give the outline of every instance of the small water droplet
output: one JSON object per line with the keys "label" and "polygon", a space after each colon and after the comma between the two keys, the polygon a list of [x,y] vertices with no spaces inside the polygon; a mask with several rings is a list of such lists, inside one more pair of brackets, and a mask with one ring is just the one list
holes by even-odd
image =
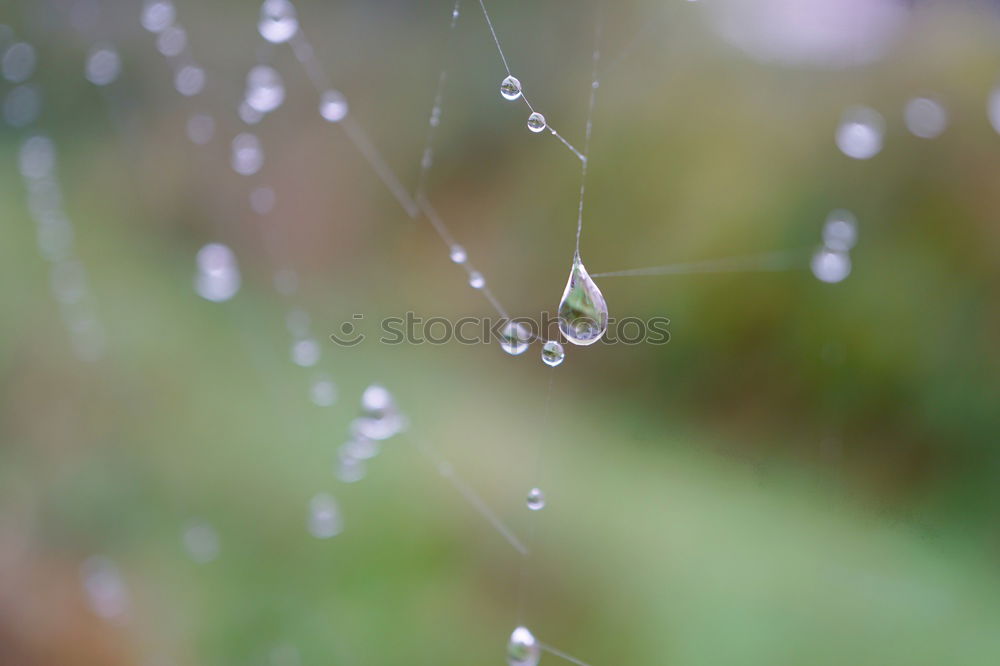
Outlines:
{"label": "small water droplet", "polygon": [[527,123],[529,130],[535,133],[542,132],[546,126],[546,118],[540,113],[534,112],[529,115]]}
{"label": "small water droplet", "polygon": [[201,92],[205,84],[205,73],[203,69],[195,65],[186,65],[179,70],[175,77],[175,87],[179,93],[185,96],[193,96]]}
{"label": "small water droplet", "polygon": [[840,125],[836,133],[836,143],[839,149],[846,155],[852,158],[861,160],[870,159],[880,152],[883,144],[884,124],[884,118],[876,111],[868,107],[851,107],[845,112]]}
{"label": "small water droplet", "polygon": [[0,61],[0,70],[6,80],[12,83],[20,83],[28,79],[35,70],[37,59],[34,47],[25,42],[19,42],[12,45],[5,50]]}
{"label": "small water droplet", "polygon": [[336,401],[337,397],[337,388],[333,381],[327,376],[321,374],[312,384],[310,388],[310,398],[313,403],[318,406],[325,407],[333,405]]}
{"label": "small water droplet", "polygon": [[264,65],[259,65],[252,68],[247,75],[245,97],[247,104],[256,111],[266,114],[278,108],[283,102],[285,98],[285,91],[280,74],[274,68]]}
{"label": "small water droplet", "polygon": [[451,246],[449,255],[451,260],[455,263],[462,264],[467,261],[467,254],[465,248],[456,244]]}
{"label": "small water droplet", "polygon": [[343,526],[339,508],[333,497],[324,493],[319,493],[310,500],[309,507],[308,528],[310,533],[316,538],[325,539],[333,537],[341,533]]}
{"label": "small water droplet", "polygon": [[85,67],[85,75],[88,81],[99,86],[109,85],[117,79],[121,69],[121,60],[119,55],[112,45],[107,44],[93,46],[88,55]]}
{"label": "small water droplet", "polygon": [[530,630],[520,625],[511,634],[507,647],[507,660],[508,666],[537,666],[540,660],[541,652],[540,645]]}
{"label": "small water droplet", "polygon": [[519,355],[525,352],[528,348],[530,344],[531,336],[527,328],[522,323],[510,321],[506,324],[502,330],[500,336],[500,347],[507,353],[511,355]]}
{"label": "small water droplet", "polygon": [[473,271],[469,273],[469,284],[472,288],[477,289],[482,289],[485,285],[485,279],[482,274],[478,271]]}
{"label": "small water droplet", "polygon": [[291,351],[291,357],[293,362],[300,367],[311,367],[317,364],[320,358],[321,352],[319,344],[315,339],[308,338],[306,339],[298,340],[293,343]]}
{"label": "small water droplet", "polygon": [[934,99],[925,97],[910,99],[906,104],[904,110],[904,122],[911,133],[918,137],[928,139],[935,138],[944,132],[948,123],[948,115],[946,110],[940,102]]}
{"label": "small water droplet", "polygon": [[92,556],[81,565],[81,575],[88,602],[92,610],[99,616],[108,620],[114,620],[122,618],[129,610],[129,594],[124,580],[119,569],[115,563],[103,556]]}
{"label": "small water droplet", "polygon": [[187,35],[185,30],[179,26],[173,25],[165,28],[158,34],[156,42],[157,49],[164,57],[174,57],[179,55],[185,50],[187,43]]}
{"label": "small water droplet", "polygon": [[378,440],[371,439],[359,433],[355,433],[341,448],[340,452],[343,457],[350,457],[359,460],[368,460],[377,456],[380,451],[380,444]]}
{"label": "small water droplet", "polygon": [[500,88],[500,92],[503,98],[510,101],[514,101],[521,97],[522,93],[521,84],[517,78],[512,76],[507,76],[502,82]]}
{"label": "small water droplet", "polygon": [[264,157],[259,139],[254,134],[243,133],[236,136],[232,142],[231,166],[236,172],[242,175],[253,175],[262,167]]}
{"label": "small water droplet", "polygon": [[341,449],[338,454],[337,462],[335,472],[337,479],[344,483],[354,483],[363,479],[366,473],[366,465],[364,461],[355,457],[348,452]]}
{"label": "small water droplet", "polygon": [[231,299],[239,290],[241,279],[235,255],[229,247],[216,243],[210,243],[201,248],[198,253],[196,259],[198,270],[195,281],[196,290],[198,294],[207,300],[215,302],[221,302]]}
{"label": "small water droplet", "polygon": [[175,16],[175,9],[172,3],[168,0],[149,0],[144,5],[141,16],[141,23],[144,29],[150,32],[158,33],[173,24]]}
{"label": "small water droplet", "polygon": [[545,496],[542,490],[536,487],[531,489],[528,494],[526,502],[527,508],[533,511],[538,511],[544,508],[546,504]]}
{"label": "small water droplet", "polygon": [[296,12],[293,5],[287,0],[265,0],[261,7],[258,25],[258,31],[265,40],[275,44],[286,42],[295,35],[299,27]]}
{"label": "small water droplet", "polygon": [[857,240],[856,219],[853,214],[845,210],[835,210],[828,216],[823,229],[822,235],[824,247],[834,251],[847,252],[853,248]]}
{"label": "small water droplet", "polygon": [[598,341],[605,334],[608,324],[608,309],[602,293],[588,273],[579,256],[575,255],[570,274],[558,308],[559,327],[566,339],[577,345],[590,345]]}
{"label": "small water droplet", "polygon": [[551,367],[555,367],[561,364],[564,360],[565,356],[565,352],[562,344],[557,341],[552,340],[544,343],[541,354],[542,359],[545,364]]}
{"label": "small water droplet", "polygon": [[811,264],[812,271],[816,278],[827,283],[839,283],[848,277],[852,268],[851,260],[848,253],[823,248],[814,255]]}
{"label": "small water droplet", "polygon": [[336,90],[328,90],[322,93],[319,109],[321,116],[329,122],[339,122],[348,114],[348,104],[347,100],[343,94]]}

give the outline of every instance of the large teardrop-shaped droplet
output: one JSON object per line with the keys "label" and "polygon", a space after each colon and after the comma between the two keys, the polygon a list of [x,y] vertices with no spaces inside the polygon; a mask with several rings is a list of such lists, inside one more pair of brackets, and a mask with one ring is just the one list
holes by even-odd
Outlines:
{"label": "large teardrop-shaped droplet", "polygon": [[577,345],[590,345],[598,341],[606,331],[608,324],[608,309],[604,298],[600,290],[589,275],[579,256],[575,255],[574,260],[566,287],[559,305],[558,316],[560,330],[569,341]]}

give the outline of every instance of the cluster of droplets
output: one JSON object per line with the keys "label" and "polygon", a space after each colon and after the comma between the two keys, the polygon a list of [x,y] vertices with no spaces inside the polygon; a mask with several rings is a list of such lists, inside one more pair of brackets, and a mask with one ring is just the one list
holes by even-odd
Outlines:
{"label": "cluster of droplets", "polygon": [[[37,60],[35,49],[31,44],[21,41],[15,41],[4,46],[0,59],[0,72],[7,82],[15,85],[4,95],[2,113],[4,121],[11,127],[22,128],[32,124],[38,117],[41,107],[41,96],[38,88],[29,81],[35,71]],[[7,40],[1,37],[11,38],[12,32],[5,35],[0,35],[0,47]]]}
{"label": "cluster of droplets", "polygon": [[381,448],[381,443],[405,430],[407,423],[405,415],[399,410],[394,397],[384,386],[374,384],[367,387],[361,395],[361,414],[350,423],[347,441],[338,449],[335,473],[338,479],[347,484],[361,480],[366,472],[367,461],[377,456]]}
{"label": "cluster of droplets", "polygon": [[[500,93],[502,98],[508,101],[515,101],[522,98],[527,104],[527,100],[524,96],[521,83],[514,75],[509,75],[502,80],[500,87]],[[546,129],[547,123],[544,115],[532,109],[527,120],[527,126],[530,131],[534,133],[539,133]]]}
{"label": "cluster of droplets", "polygon": [[206,71],[194,61],[189,50],[186,30],[176,20],[176,9],[170,0],[145,0],[140,19],[143,28],[156,36],[156,48],[167,60],[173,71],[175,88],[182,96],[189,97],[197,95],[204,90],[206,82]]}
{"label": "cluster of droplets", "polygon": [[285,99],[285,88],[281,77],[278,71],[269,65],[256,65],[247,73],[244,100],[239,109],[241,119],[248,124],[256,124],[267,114],[279,108]]}
{"label": "cluster of droplets", "polygon": [[83,361],[96,361],[103,356],[106,343],[104,330],[98,318],[84,265],[76,256],[73,225],[62,205],[63,195],[56,173],[57,157],[55,144],[48,136],[37,134],[26,139],[21,145],[19,153],[19,168],[28,197],[29,212],[36,225],[36,237],[39,253],[49,264],[50,286],[69,334],[74,353]]}
{"label": "cluster of droplets", "polygon": [[227,301],[234,297],[239,290],[241,282],[241,278],[235,254],[228,246],[220,243],[209,243],[202,247],[196,255],[195,291],[202,297],[213,302],[222,302]]}
{"label": "cluster of droplets", "polygon": [[822,235],[822,245],[814,254],[811,263],[811,269],[816,278],[823,282],[830,283],[839,283],[848,277],[852,269],[850,253],[857,240],[857,221],[853,214],[845,210],[836,210],[829,215],[824,225]]}

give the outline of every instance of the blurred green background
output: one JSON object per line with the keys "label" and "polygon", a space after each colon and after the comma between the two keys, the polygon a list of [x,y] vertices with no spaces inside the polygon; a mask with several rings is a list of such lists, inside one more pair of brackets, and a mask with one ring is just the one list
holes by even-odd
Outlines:
{"label": "blurred green background", "polygon": [[[593,272],[815,246],[828,211],[848,207],[860,220],[853,274],[841,284],[822,284],[807,271],[628,278],[600,280],[613,316],[670,317],[670,344],[573,348],[555,371],[539,363],[538,347],[512,358],[493,345],[385,346],[375,340],[381,317],[491,315],[424,220],[409,220],[340,130],[317,117],[315,93],[287,46],[262,51],[255,2],[177,0],[177,16],[209,84],[193,99],[175,93],[170,69],[139,22],[140,2],[23,1],[4,4],[0,21],[37,48],[42,113],[32,127],[0,130],[0,374],[0,662],[7,664],[271,664],[501,664],[509,631],[522,621],[543,641],[593,664],[995,664],[1000,662],[1000,460],[996,433],[1000,427],[1000,140],[985,111],[1000,69],[997,9],[987,3],[921,3],[909,8],[883,59],[848,70],[759,63],[720,37],[720,2],[625,2],[603,5],[602,76],[595,116],[582,251]],[[526,109],[499,99],[502,68],[477,4],[466,0],[450,49],[447,45],[451,2],[297,2],[300,21],[353,114],[407,185],[415,183],[438,71],[447,61],[449,76],[429,196],[512,315],[554,312],[569,269],[576,221],[579,164],[554,138],[525,131]],[[494,20],[514,72],[554,126],[572,142],[582,144],[595,18],[593,3],[493,3]],[[66,210],[108,340],[105,358],[88,364],[75,359],[39,253],[16,158],[23,139],[38,130],[54,138]],[[340,484],[332,472],[365,385],[387,385],[410,420],[410,431],[387,442],[360,483]],[[247,69],[265,57],[284,75],[287,102],[256,127],[267,155],[262,173],[247,179],[232,172],[228,153]],[[210,304],[193,291],[196,250],[207,242],[226,242],[237,254],[244,285],[232,302]],[[849,160],[832,141],[841,113],[852,104],[869,104],[886,118],[885,148],[869,162]],[[79,567],[96,554],[118,565],[130,602],[125,616],[106,623],[89,609]],[[532,550],[524,561],[410,445],[433,445]],[[944,102],[951,125],[930,142],[907,133],[901,111],[909,98],[929,93]],[[324,356],[316,369],[291,364],[285,319],[291,307],[308,310]],[[98,41],[113,41],[123,57],[122,77],[102,90],[83,79],[83,56]],[[321,541],[306,531],[307,503],[318,491],[332,494],[343,512],[344,533]],[[193,519],[211,523],[221,540],[218,558],[201,565],[186,554],[181,535]],[[214,114],[217,133],[205,148],[185,139],[185,122],[194,111]],[[326,337],[358,312],[369,340],[353,349],[335,347]],[[329,373],[339,387],[336,405],[317,408],[308,397],[318,371]],[[259,182],[274,185],[278,204],[269,217],[252,213],[246,195]],[[547,508],[535,514],[523,508],[539,449]],[[271,286],[275,270],[291,268],[300,276],[297,294],[284,298]]]}

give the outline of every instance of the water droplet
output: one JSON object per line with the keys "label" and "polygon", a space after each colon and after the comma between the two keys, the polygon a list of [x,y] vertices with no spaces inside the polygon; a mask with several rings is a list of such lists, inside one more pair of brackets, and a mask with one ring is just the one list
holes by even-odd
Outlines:
{"label": "water droplet", "polygon": [[319,493],[311,499],[309,505],[308,528],[310,533],[316,538],[325,539],[333,537],[341,533],[343,529],[342,519],[339,508],[333,497],[324,493]]}
{"label": "water droplet", "polygon": [[326,120],[330,122],[338,122],[344,119],[348,112],[348,103],[346,97],[340,92],[336,90],[328,90],[322,93],[319,109],[321,116]]}
{"label": "water droplet", "polygon": [[991,93],[988,99],[988,115],[992,126],[996,132],[1000,133],[1000,87],[996,87]]}
{"label": "water droplet", "polygon": [[545,496],[542,490],[536,487],[531,489],[528,494],[526,502],[527,508],[533,511],[538,511],[544,508],[546,503]]}
{"label": "water droplet", "polygon": [[263,154],[259,140],[254,134],[243,133],[238,135],[233,139],[231,161],[232,168],[241,175],[251,175],[257,172],[263,164]]}
{"label": "water droplet", "polygon": [[179,93],[185,96],[193,96],[201,92],[205,84],[205,71],[196,65],[186,65],[179,70],[175,76],[175,87]]}
{"label": "water droplet", "polygon": [[121,68],[121,59],[114,47],[108,44],[93,46],[86,59],[85,73],[86,79],[95,85],[102,86],[108,85],[115,81],[119,75]]}
{"label": "water droplet", "polygon": [[[508,76],[502,81],[500,88],[500,92],[503,98],[510,101],[516,100],[521,97],[522,93],[520,81],[516,77]],[[544,118],[543,120],[543,127],[544,125]]]}
{"label": "water droplet", "polygon": [[4,52],[0,64],[0,70],[6,80],[12,83],[20,83],[28,79],[34,71],[36,64],[36,55],[34,47],[24,41],[10,45]]}
{"label": "water droplet", "polygon": [[467,254],[465,248],[456,244],[451,246],[449,255],[451,260],[455,263],[462,264],[467,261]]}
{"label": "water droplet", "polygon": [[298,340],[293,343],[291,350],[291,356],[293,363],[301,367],[311,367],[317,364],[320,358],[321,352],[319,344],[315,339],[308,338],[306,339]]}
{"label": "water droplet", "polygon": [[56,156],[55,145],[49,137],[41,135],[37,135],[29,138],[24,141],[19,152],[19,166],[21,173],[25,178],[34,179],[42,179],[51,176],[54,170],[56,162]]}
{"label": "water droplet", "polygon": [[216,243],[206,245],[200,249],[196,257],[198,271],[195,282],[196,292],[207,300],[215,302],[222,302],[230,299],[238,292],[241,280],[235,256],[231,249],[224,245]]}
{"label": "water droplet", "polygon": [[527,123],[529,130],[535,133],[542,132],[546,126],[546,122],[545,117],[540,113],[534,112],[529,115]]}
{"label": "water droplet", "polygon": [[319,376],[313,383],[310,388],[310,398],[313,403],[318,406],[325,407],[333,405],[336,401],[337,397],[337,391],[336,386],[332,380],[326,376]]}
{"label": "water droplet", "polygon": [[220,541],[218,533],[210,524],[200,521],[195,521],[188,524],[184,529],[182,535],[182,541],[185,549],[193,561],[204,564],[213,561],[218,557],[220,549]]}
{"label": "water droplet", "polygon": [[606,331],[608,324],[608,309],[604,298],[599,288],[589,275],[579,256],[575,255],[571,271],[558,310],[559,327],[565,338],[576,345],[589,345],[598,341]]}
{"label": "water droplet", "polygon": [[395,401],[391,393],[383,386],[376,384],[372,384],[365,389],[361,398],[361,406],[365,415],[378,418],[396,409],[395,405]]}
{"label": "water droplet", "polygon": [[265,0],[262,5],[258,25],[258,31],[264,39],[272,43],[283,43],[292,38],[298,30],[299,26],[294,6],[287,0]]}
{"label": "water droplet", "polygon": [[928,139],[935,138],[945,131],[948,121],[947,111],[941,103],[934,99],[923,97],[909,100],[904,108],[904,122],[911,133],[918,137]]}
{"label": "water droplet", "polygon": [[4,100],[3,107],[4,120],[11,126],[16,128],[25,127],[36,120],[40,112],[41,100],[38,92],[32,85],[21,85],[10,90]]}
{"label": "water droplet", "polygon": [[285,98],[285,91],[280,74],[274,68],[264,65],[259,65],[252,68],[247,75],[245,96],[247,104],[253,109],[261,113],[268,113],[278,108],[283,102]]}
{"label": "water droplet", "polygon": [[144,29],[150,32],[158,33],[174,23],[175,15],[175,9],[172,3],[167,0],[150,0],[145,3],[143,9],[141,16],[141,23]]}
{"label": "water droplet", "polygon": [[179,55],[185,50],[187,43],[187,38],[186,31],[180,26],[173,25],[162,30],[159,34],[156,41],[157,50],[164,56],[169,57],[174,57]]}
{"label": "water droplet", "polygon": [[565,352],[562,344],[557,341],[552,340],[544,343],[541,354],[542,359],[545,364],[551,367],[555,367],[561,364],[564,360],[565,356]]}
{"label": "water droplet", "polygon": [[508,666],[537,666],[540,660],[541,651],[540,646],[531,631],[525,627],[519,626],[511,634],[507,647],[507,660]]}
{"label": "water droplet", "polygon": [[857,241],[856,219],[853,214],[845,210],[834,210],[828,217],[825,223],[822,234],[824,247],[833,251],[846,252],[853,248]]}
{"label": "water droplet", "polygon": [[366,388],[361,398],[362,416],[352,421],[351,427],[355,435],[372,440],[385,440],[401,432],[406,426],[406,419],[399,410],[391,393],[381,385],[374,384]]}
{"label": "water droplet", "polygon": [[241,102],[238,108],[238,114],[241,120],[247,125],[254,125],[260,122],[263,118],[265,114],[255,109],[245,100]]}
{"label": "water droplet", "polygon": [[117,566],[107,558],[100,556],[94,556],[86,560],[81,567],[81,577],[90,607],[98,616],[109,620],[121,618],[127,613],[129,605],[129,595],[123,578]]}
{"label": "water droplet", "polygon": [[356,433],[341,447],[340,452],[342,456],[354,458],[360,460],[368,460],[377,456],[380,451],[380,444],[378,440],[372,439],[358,433]]}
{"label": "water droplet", "polygon": [[511,321],[506,324],[502,330],[500,336],[500,347],[507,353],[511,355],[519,355],[523,353],[528,349],[531,339],[530,333],[524,325],[518,322]]}
{"label": "water droplet", "polygon": [[866,107],[852,107],[846,111],[836,133],[836,143],[840,150],[846,155],[852,158],[861,160],[870,159],[880,152],[883,144],[884,119],[876,110]]}
{"label": "water droplet", "polygon": [[848,277],[852,268],[851,260],[847,252],[842,252],[823,248],[814,255],[811,264],[812,271],[816,278],[827,283],[839,283]]}
{"label": "water droplet", "polygon": [[485,279],[482,274],[478,271],[470,271],[468,281],[470,286],[475,289],[482,289],[485,285]]}
{"label": "water droplet", "polygon": [[203,145],[209,142],[214,135],[215,127],[215,123],[214,118],[210,115],[202,113],[196,113],[189,117],[186,127],[188,138],[194,143],[198,145]]}
{"label": "water droplet", "polygon": [[337,463],[335,471],[336,478],[344,483],[354,483],[363,479],[366,473],[366,465],[364,461],[349,454],[348,452],[341,450],[338,455]]}

